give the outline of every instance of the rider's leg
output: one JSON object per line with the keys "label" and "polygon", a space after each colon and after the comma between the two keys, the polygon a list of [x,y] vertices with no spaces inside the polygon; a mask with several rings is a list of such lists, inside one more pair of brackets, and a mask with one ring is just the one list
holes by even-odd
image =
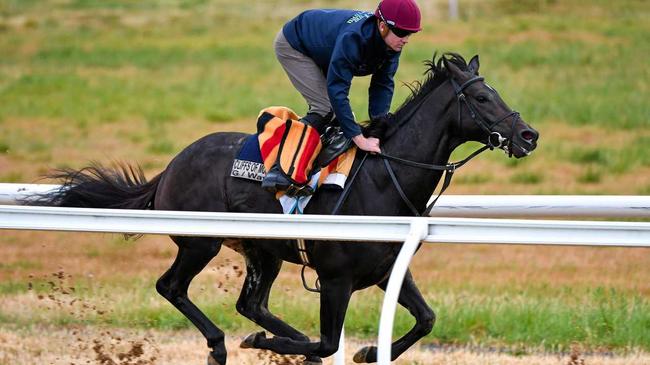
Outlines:
{"label": "rider's leg", "polygon": [[[351,141],[339,133],[326,133],[327,127],[331,124],[333,115],[327,89],[327,80],[319,66],[310,58],[292,47],[280,29],[274,42],[274,47],[277,59],[287,74],[290,80],[306,101],[309,107],[309,112],[300,120],[316,129],[321,136],[322,149],[314,164],[316,168],[327,165],[336,156],[349,148]],[[292,184],[275,164],[267,174],[261,186],[272,192],[279,190],[284,190]]]}
{"label": "rider's leg", "polygon": [[329,99],[327,89],[327,81],[325,76],[319,66],[309,57],[293,48],[286,39],[281,30],[276,37],[274,47],[277,59],[287,74],[291,82],[307,102],[309,109],[308,113],[303,119],[323,134],[325,128],[331,119],[331,112],[332,108]]}
{"label": "rider's leg", "polygon": [[[326,122],[324,117],[330,113],[331,107],[327,95],[327,90],[326,81],[319,67],[315,64],[313,60],[293,48],[288,42],[280,30],[274,42],[274,47],[277,58],[294,86],[306,100],[309,106],[309,112],[301,119],[304,123],[313,126],[321,135],[326,127]],[[293,184],[280,169],[278,165],[274,164],[267,172],[262,184],[263,188],[273,193],[284,190],[285,191]]]}

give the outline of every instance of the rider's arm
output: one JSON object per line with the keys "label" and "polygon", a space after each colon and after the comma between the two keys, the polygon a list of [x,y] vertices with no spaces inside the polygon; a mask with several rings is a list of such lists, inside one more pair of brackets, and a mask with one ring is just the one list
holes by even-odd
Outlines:
{"label": "rider's arm", "polygon": [[346,137],[352,138],[362,133],[359,125],[355,122],[349,99],[349,93],[353,75],[353,70],[360,61],[360,51],[358,45],[361,41],[358,34],[352,33],[344,33],[339,38],[334,48],[328,69],[327,78],[328,95],[334,112],[339,121],[343,132]]}
{"label": "rider's arm", "polygon": [[352,33],[346,33],[340,37],[334,49],[327,76],[329,98],[342,130],[345,136],[352,139],[353,141],[360,149],[371,152],[380,152],[379,144],[379,140],[375,138],[367,138],[362,135],[360,126],[355,122],[349,100],[349,92],[353,75],[353,68],[360,63],[360,52],[359,47],[354,45],[360,45],[361,41],[358,34]]}
{"label": "rider's arm", "polygon": [[399,62],[399,53],[395,53],[391,58],[387,59],[383,65],[372,75],[371,82],[369,88],[369,111],[370,119],[386,115],[389,111],[394,91],[394,76],[397,70]]}

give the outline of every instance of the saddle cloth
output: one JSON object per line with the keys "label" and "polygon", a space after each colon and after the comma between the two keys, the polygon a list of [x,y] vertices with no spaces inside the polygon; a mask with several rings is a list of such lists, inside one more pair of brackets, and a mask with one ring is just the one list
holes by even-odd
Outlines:
{"label": "saddle cloth", "polygon": [[321,149],[320,135],[314,128],[299,121],[299,117],[290,109],[281,107],[271,107],[261,111],[258,117],[257,124],[258,139],[260,144],[260,152],[267,172],[276,162],[282,171],[294,184],[303,185],[307,183],[315,159]]}
{"label": "saddle cloth", "polygon": [[[320,137],[315,129],[299,121],[299,117],[290,108],[276,106],[263,109],[258,115],[257,124],[257,134],[248,137],[234,161],[230,176],[241,178],[262,181],[266,173],[274,164],[278,163],[284,173],[295,183],[300,185],[309,184],[314,190],[324,185],[343,187],[355,158],[356,150],[354,146],[318,171],[312,171],[312,165],[321,148]],[[290,199],[280,191],[276,196],[284,206],[292,206],[283,210],[293,210],[297,213],[303,210],[310,197]]]}

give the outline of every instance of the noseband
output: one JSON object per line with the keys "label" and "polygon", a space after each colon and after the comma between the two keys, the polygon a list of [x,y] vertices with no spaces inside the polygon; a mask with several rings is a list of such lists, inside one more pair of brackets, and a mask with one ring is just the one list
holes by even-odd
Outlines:
{"label": "noseband", "polygon": [[[484,77],[476,76],[459,85],[453,78],[449,79],[455,91],[458,102],[458,116],[457,121],[459,124],[459,130],[462,131],[460,127],[462,110],[462,104],[466,105],[472,119],[488,136],[486,145],[491,149],[500,148],[506,151],[511,158],[513,151],[513,143],[516,123],[519,119],[519,112],[512,111],[501,118],[492,122],[487,120],[474,106],[466,97],[464,93],[465,89],[475,82],[484,81]],[[505,138],[498,132],[493,130],[494,127],[511,116],[512,117],[511,134],[509,138]]]}

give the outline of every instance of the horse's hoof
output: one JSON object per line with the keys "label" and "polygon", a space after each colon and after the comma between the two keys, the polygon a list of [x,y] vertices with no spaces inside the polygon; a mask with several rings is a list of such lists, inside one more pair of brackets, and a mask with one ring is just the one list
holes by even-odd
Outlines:
{"label": "horse's hoof", "polygon": [[253,333],[249,335],[241,342],[240,347],[241,348],[255,348],[255,344],[258,340],[266,338],[265,332],[263,331],[259,332]]}
{"label": "horse's hoof", "polygon": [[354,355],[353,360],[356,363],[369,363],[376,362],[376,347],[372,346],[368,346],[361,349]]}
{"label": "horse's hoof", "polygon": [[303,365],[322,365],[322,359],[319,357],[314,356],[314,357],[307,357],[303,363]]}
{"label": "horse's hoof", "polygon": [[208,355],[207,364],[210,365],[224,365],[219,362],[210,354]]}

